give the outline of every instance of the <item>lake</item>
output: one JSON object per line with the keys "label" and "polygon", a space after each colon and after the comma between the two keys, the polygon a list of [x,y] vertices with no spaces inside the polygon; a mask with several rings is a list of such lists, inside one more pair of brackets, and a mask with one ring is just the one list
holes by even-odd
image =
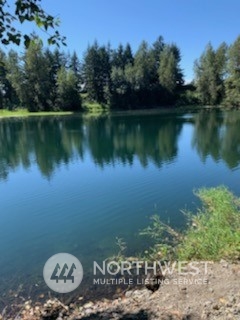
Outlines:
{"label": "lake", "polygon": [[[9,301],[21,297],[37,296],[42,292],[49,291],[42,279],[43,266],[49,257],[60,252],[68,252],[79,258],[86,274],[91,273],[93,261],[101,261],[118,252],[116,237],[122,238],[127,244],[127,255],[132,256],[147,248],[150,242],[139,235],[139,231],[148,225],[150,216],[156,213],[166,222],[178,229],[184,229],[186,221],[180,209],[187,209],[195,211],[199,203],[193,192],[196,188],[216,186],[223,184],[229,187],[236,195],[240,194],[239,176],[240,170],[240,111],[225,112],[204,110],[196,113],[164,112],[134,113],[118,113],[97,118],[76,116],[16,118],[0,120],[0,217],[1,221],[0,244],[0,309]],[[89,286],[89,296],[93,287]]]}

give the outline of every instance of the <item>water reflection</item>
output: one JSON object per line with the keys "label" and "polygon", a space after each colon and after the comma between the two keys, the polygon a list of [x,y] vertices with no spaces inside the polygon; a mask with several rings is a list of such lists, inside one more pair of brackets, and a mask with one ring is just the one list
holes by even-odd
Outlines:
{"label": "water reflection", "polygon": [[81,117],[60,117],[21,119],[4,119],[0,121],[0,179],[6,179],[10,172],[22,166],[26,171],[35,163],[44,177],[51,178],[55,170],[62,164],[67,164],[73,161],[83,160],[89,153],[97,166],[103,167],[109,164],[113,165],[119,163],[131,165],[136,158],[144,168],[151,163],[160,168],[163,163],[174,161],[178,154],[178,138],[185,123],[190,122],[194,127],[192,145],[203,162],[210,155],[215,162],[222,158],[229,168],[234,168],[240,164],[240,115],[239,111],[228,112],[223,115],[215,111],[207,112],[203,111],[193,115],[189,118],[173,115],[113,116],[85,119]]}
{"label": "water reflection", "polygon": [[202,161],[205,161],[208,156],[210,156],[217,162],[221,159],[225,162],[228,167],[232,169],[238,166],[240,162],[240,115],[239,111],[233,111],[222,114],[217,111],[206,112],[202,111],[194,116],[194,132],[192,142],[193,147],[196,148],[198,154]]}
{"label": "water reflection", "polygon": [[87,140],[90,152],[96,164],[103,166],[106,164],[114,164],[117,162],[125,163],[132,165],[135,157],[139,160],[142,166],[145,167],[151,162],[159,167],[165,162],[170,161],[177,156],[177,140],[182,128],[183,121],[180,119],[164,117],[146,117],[140,116],[138,117],[111,117],[107,119],[90,119],[87,124]]}

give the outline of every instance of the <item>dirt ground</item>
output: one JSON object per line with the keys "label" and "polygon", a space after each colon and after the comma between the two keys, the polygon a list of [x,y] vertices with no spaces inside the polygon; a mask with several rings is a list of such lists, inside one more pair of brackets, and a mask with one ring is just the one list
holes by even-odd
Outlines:
{"label": "dirt ground", "polygon": [[71,320],[83,319],[81,320],[100,319],[126,320],[131,319],[154,320],[161,319],[165,320],[196,319],[220,319],[224,320],[231,319],[240,320],[240,263],[229,263],[223,260],[219,263],[209,264],[204,264],[200,265],[200,271],[197,275],[189,274],[192,270],[189,265],[186,274],[180,274],[176,271],[172,274],[166,274],[158,290],[153,292],[144,286],[140,289],[121,292],[111,300],[103,298],[104,299],[94,302],[90,301],[83,303],[83,297],[78,297],[75,302],[65,306],[61,301],[54,299],[49,300],[42,304],[36,303],[32,304],[31,301],[26,301],[17,314],[10,318],[3,313],[0,319],[24,320],[55,319],[60,320],[67,319]]}

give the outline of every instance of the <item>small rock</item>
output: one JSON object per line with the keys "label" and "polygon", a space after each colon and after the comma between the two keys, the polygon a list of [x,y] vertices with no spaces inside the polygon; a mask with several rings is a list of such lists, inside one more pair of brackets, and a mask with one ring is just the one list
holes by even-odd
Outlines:
{"label": "small rock", "polygon": [[114,306],[118,304],[119,303],[118,299],[116,299],[112,301],[112,305],[114,305]]}
{"label": "small rock", "polygon": [[88,309],[94,306],[93,301],[92,303],[91,301],[83,305],[84,310],[85,309]]}
{"label": "small rock", "polygon": [[133,291],[132,297],[133,295],[133,297],[140,296],[142,295],[142,291],[140,290],[137,290]]}
{"label": "small rock", "polygon": [[212,301],[210,300],[206,301],[205,300],[204,306],[206,307],[212,304]]}
{"label": "small rock", "polygon": [[236,303],[236,297],[235,296],[231,296],[229,299],[230,302],[232,303]]}
{"label": "small rock", "polygon": [[118,319],[119,318],[119,314],[118,314],[115,312],[113,312],[112,315],[113,318],[117,318]]}
{"label": "small rock", "polygon": [[130,290],[125,293],[125,297],[128,298],[132,296],[133,292],[134,291]]}
{"label": "small rock", "polygon": [[236,315],[240,314],[239,313],[239,310],[236,309],[238,308],[234,308],[233,310],[233,314]]}
{"label": "small rock", "polygon": [[219,310],[219,305],[218,304],[214,304],[213,307],[214,310]]}
{"label": "small rock", "polygon": [[93,310],[91,308],[87,308],[86,310],[85,308],[85,314],[88,315],[91,313],[92,313]]}
{"label": "small rock", "polygon": [[227,261],[223,259],[220,260],[220,264],[221,264],[223,268],[228,268],[229,265]]}

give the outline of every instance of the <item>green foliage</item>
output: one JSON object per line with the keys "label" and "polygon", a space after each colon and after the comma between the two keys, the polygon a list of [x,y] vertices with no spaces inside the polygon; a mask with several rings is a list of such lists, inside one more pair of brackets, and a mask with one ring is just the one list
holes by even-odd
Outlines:
{"label": "green foliage", "polygon": [[224,43],[221,44],[217,50],[214,50],[210,42],[206,48],[200,59],[195,62],[195,80],[200,100],[202,104],[213,105],[219,104],[222,100],[225,94],[224,89],[224,82],[226,73],[227,51],[227,45]]}
{"label": "green foliage", "polygon": [[158,69],[159,82],[161,86],[164,90],[164,94],[165,96],[164,100],[174,102],[176,95],[177,88],[183,84],[183,75],[179,65],[180,61],[180,52],[178,48],[174,45],[165,45],[160,55],[160,61]]}
{"label": "green foliage", "polygon": [[[141,43],[135,55],[132,54],[131,46],[128,43],[125,48],[121,43],[116,50],[112,50],[109,46],[99,46],[97,42],[88,48],[84,56],[83,69],[83,80],[86,85],[86,90],[90,99],[101,104],[107,104],[113,109],[128,109],[152,107],[162,105],[174,104],[177,96],[177,91],[183,83],[182,77],[182,73],[179,66],[180,60],[180,52],[176,45],[172,45],[168,47],[173,59],[173,64],[169,63],[170,67],[165,78],[166,66],[163,62],[161,67],[161,55],[165,47],[162,36],[150,46],[145,40]],[[160,76],[168,81],[171,81],[171,86],[160,83]]]}
{"label": "green foliage", "polygon": [[[160,242],[164,239],[169,241],[172,242],[176,239],[180,238],[179,237],[179,234],[173,229],[168,225],[164,223],[161,221],[159,216],[155,214],[151,218],[151,225],[146,228],[140,232],[140,235],[148,236],[149,237],[155,241]],[[170,236],[170,239],[167,237]]]}
{"label": "green foliage", "polygon": [[24,79],[25,77],[24,86],[24,97],[23,102],[25,107],[30,111],[46,111],[51,109],[50,101],[47,98],[47,93],[51,91],[51,84],[49,76],[49,66],[43,52],[41,40],[40,42],[37,38],[29,47],[26,51],[24,57],[25,64],[24,65]]}
{"label": "green foliage", "polygon": [[226,187],[218,187],[217,188],[201,189],[195,193],[203,203],[203,207],[199,210],[197,215],[191,215],[191,225],[187,231],[178,249],[178,255],[180,259],[192,259],[219,260],[223,258],[236,260],[240,258],[240,199],[235,197]]}
{"label": "green foliage", "polygon": [[236,260],[240,258],[240,199],[235,197],[226,187],[220,186],[221,187],[206,189],[204,188],[197,191],[196,194],[202,202],[202,208],[198,210],[197,215],[190,212],[184,212],[189,220],[189,226],[184,234],[180,234],[161,221],[159,217],[155,215],[151,218],[152,222],[147,228],[140,232],[140,235],[144,235],[149,237],[154,240],[155,245],[145,252],[146,259],[168,259],[173,257],[182,260],[212,260],[229,259]]}
{"label": "green foliage", "polygon": [[14,14],[11,13],[10,6],[10,1],[6,0],[0,0],[0,39],[2,44],[7,45],[13,43],[19,45],[24,42],[25,47],[29,47],[31,41],[34,37],[33,35],[25,34],[15,28],[14,25],[15,22],[19,22],[22,24],[27,21],[32,22],[39,28],[49,33],[49,30],[53,30],[53,33],[48,35],[48,44],[55,44],[58,46],[61,44],[65,44],[65,37],[62,37],[56,29],[59,25],[59,20],[54,18],[52,15],[47,14],[41,6],[41,0],[16,0],[14,4]]}
{"label": "green foliage", "polygon": [[61,67],[58,72],[57,75],[57,82],[56,80],[57,86],[57,106],[60,110],[67,111],[80,111],[81,107],[81,100],[80,95],[78,91],[78,85],[77,87],[78,81],[77,77],[74,72],[75,71],[69,70],[70,71],[67,70],[63,67]]}
{"label": "green foliage", "polygon": [[8,106],[8,102],[10,101],[11,91],[11,86],[7,78],[6,57],[5,53],[1,50],[0,51],[0,109],[7,108]]}
{"label": "green foliage", "polygon": [[135,80],[133,84],[134,84],[136,90],[141,89],[146,89],[151,83],[151,78],[154,71],[154,60],[152,55],[150,55],[150,51],[148,47],[147,41],[143,41],[140,45],[135,55],[134,60],[134,70]]}
{"label": "green foliage", "polygon": [[87,49],[81,64],[75,51],[72,55],[61,52],[57,49],[53,53],[50,49],[45,50],[41,41],[36,36],[31,40],[23,56],[11,51],[7,54],[0,50],[0,108],[11,109],[26,107],[31,111],[77,110],[81,109],[81,99],[80,94],[86,93],[88,98],[84,100],[84,110],[96,113],[106,110],[152,108],[160,106],[181,106],[201,104],[214,105],[222,103],[235,107],[240,106],[240,57],[239,53],[240,43],[240,36],[229,49],[224,42],[215,51],[210,43],[195,64],[195,80],[189,85],[184,85],[183,73],[180,67],[181,57],[180,49],[174,44],[166,44],[160,36],[151,46],[144,40],[140,45],[135,54],[133,54],[130,44],[124,46],[120,44],[116,50],[111,49],[110,45],[100,45],[96,42]]}
{"label": "green foliage", "polygon": [[85,54],[84,59],[83,70],[84,80],[89,97],[90,100],[94,100],[100,103],[106,103],[108,97],[107,93],[109,89],[108,85],[110,80],[110,71],[111,71],[109,50],[104,46],[99,47],[98,43],[96,41],[93,46],[89,46]]}
{"label": "green foliage", "polygon": [[82,106],[83,111],[86,111],[90,116],[95,115],[99,115],[105,113],[109,111],[109,108],[106,106],[97,102],[93,101],[89,99],[88,93],[81,93],[80,96],[81,96]]}
{"label": "green foliage", "polygon": [[199,98],[197,93],[195,89],[188,89],[188,86],[184,86],[182,90],[179,93],[179,95],[176,104],[177,107],[190,106],[195,106],[200,104]]}
{"label": "green foliage", "polygon": [[123,238],[116,237],[116,241],[115,243],[118,249],[118,250],[117,254],[112,256],[107,259],[107,261],[113,261],[120,262],[126,260],[125,252],[127,249],[127,245]]}
{"label": "green foliage", "polygon": [[119,68],[123,70],[127,64],[133,64],[133,57],[131,47],[128,43],[125,48],[124,48],[122,44],[120,44],[118,48],[112,52],[112,59],[111,57],[112,63],[111,61],[112,67]]}
{"label": "green foliage", "polygon": [[239,107],[240,105],[240,36],[239,36],[230,48],[229,51],[229,57],[228,70],[229,76],[227,80],[226,81],[226,96],[225,103],[229,106],[235,106]]}
{"label": "green foliage", "polygon": [[0,108],[11,110],[18,108],[26,108],[31,112],[63,110],[64,111],[72,111],[81,110],[81,102],[79,86],[80,82],[79,70],[79,66],[76,54],[70,57],[61,52],[57,49],[53,52],[48,49],[44,50],[41,41],[37,38],[34,39],[26,50],[23,56],[18,55],[15,51],[11,50],[7,56],[4,52],[0,51]]}
{"label": "green foliage", "polygon": [[20,59],[18,53],[12,50],[8,53],[8,55],[6,63],[6,78],[9,82],[11,86],[11,95],[9,109],[14,108],[14,106],[24,105],[23,104],[24,95],[23,92],[24,76],[23,69],[20,64]]}
{"label": "green foliage", "polygon": [[174,246],[180,241],[181,235],[168,225],[161,221],[159,216],[155,214],[150,218],[151,222],[149,226],[141,231],[139,232],[140,236],[146,236],[154,241],[154,245],[144,252],[144,258],[148,260],[160,259],[164,260],[168,260],[175,256],[175,251]]}

